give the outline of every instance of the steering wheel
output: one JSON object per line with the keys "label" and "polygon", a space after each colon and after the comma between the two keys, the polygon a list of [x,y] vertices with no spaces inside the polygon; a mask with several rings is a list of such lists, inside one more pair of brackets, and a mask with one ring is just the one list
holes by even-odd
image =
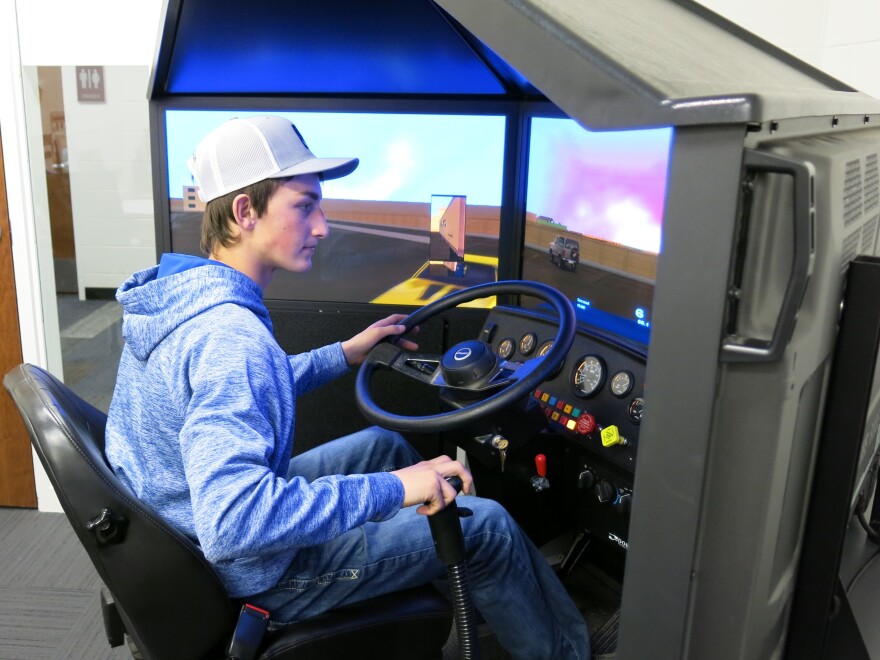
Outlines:
{"label": "steering wheel", "polygon": [[[455,292],[417,310],[402,321],[407,332],[441,312],[473,300],[494,295],[511,294],[532,296],[549,303],[558,314],[558,329],[551,349],[540,359],[532,359],[522,364],[499,359],[488,343],[478,340],[468,340],[452,347],[442,355],[404,351],[392,341],[381,341],[373,347],[361,365],[355,382],[355,398],[359,410],[371,423],[393,430],[426,433],[446,431],[466,425],[483,416],[497,412],[526,396],[557,369],[564,359],[574,339],[576,323],[574,310],[569,300],[555,289],[541,283],[522,281],[499,281],[475,286]],[[471,404],[459,409],[428,416],[407,416],[390,413],[376,404],[370,393],[371,378],[378,367],[390,369],[422,383],[458,391],[475,400]]]}

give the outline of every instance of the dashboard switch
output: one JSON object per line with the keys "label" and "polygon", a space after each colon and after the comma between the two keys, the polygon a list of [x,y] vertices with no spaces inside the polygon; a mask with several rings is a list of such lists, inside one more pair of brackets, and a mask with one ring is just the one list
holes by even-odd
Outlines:
{"label": "dashboard switch", "polygon": [[586,435],[595,431],[597,427],[595,417],[589,413],[583,413],[578,417],[576,429],[578,433],[582,435]]}
{"label": "dashboard switch", "polygon": [[601,479],[596,485],[595,488],[596,495],[600,503],[608,503],[614,500],[616,493],[616,488],[611,482],[605,479]]}
{"label": "dashboard switch", "polygon": [[547,460],[545,454],[539,454],[535,456],[535,461],[536,469],[538,476],[542,477],[546,477],[547,471]]}
{"label": "dashboard switch", "polygon": [[623,515],[629,514],[631,507],[632,493],[625,491],[621,491],[619,494],[617,499],[613,506],[615,510]]}
{"label": "dashboard switch", "polygon": [[625,438],[619,434],[619,428],[615,425],[610,425],[610,426],[603,428],[601,432],[602,445],[605,447],[611,447],[617,445],[626,445],[627,443]]}
{"label": "dashboard switch", "polygon": [[546,476],[547,472],[547,460],[545,454],[539,454],[535,456],[535,462],[537,475],[531,478],[531,484],[537,493],[548,489],[550,487],[550,483]]}
{"label": "dashboard switch", "polygon": [[580,474],[578,478],[578,488],[582,490],[594,488],[593,487],[595,484],[595,476],[593,472],[589,469],[584,469]]}

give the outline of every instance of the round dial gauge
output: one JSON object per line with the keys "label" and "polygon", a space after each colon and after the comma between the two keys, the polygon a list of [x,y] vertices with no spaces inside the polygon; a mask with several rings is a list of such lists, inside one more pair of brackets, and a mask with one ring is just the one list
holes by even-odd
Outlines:
{"label": "round dial gauge", "polygon": [[611,378],[609,386],[613,395],[621,398],[626,396],[632,390],[634,383],[634,378],[631,372],[624,370],[618,372]]}
{"label": "round dial gauge", "polygon": [[513,338],[504,338],[499,344],[497,349],[497,353],[501,358],[505,360],[509,359],[512,355],[515,349],[515,344]]}
{"label": "round dial gauge", "polygon": [[[544,357],[550,350],[553,346],[555,340],[548,340],[541,344],[535,355],[536,358]],[[564,364],[564,359],[553,372],[547,376],[547,380],[550,380],[556,377],[562,369]]]}
{"label": "round dial gauge", "polygon": [[593,355],[588,355],[581,358],[572,373],[572,384],[577,395],[583,397],[589,397],[597,393],[603,384],[606,376],[604,362],[600,357]]}
{"label": "round dial gauge", "polygon": [[528,332],[521,337],[519,345],[520,352],[525,356],[531,354],[536,345],[537,339],[535,334],[531,332]]}
{"label": "round dial gauge", "polygon": [[639,424],[642,418],[643,408],[644,403],[643,399],[639,397],[632,400],[628,408],[628,416],[634,423]]}

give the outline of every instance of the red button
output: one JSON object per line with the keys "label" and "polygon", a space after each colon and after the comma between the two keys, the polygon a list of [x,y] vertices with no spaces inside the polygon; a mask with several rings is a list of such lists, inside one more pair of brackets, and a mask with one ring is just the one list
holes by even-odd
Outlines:
{"label": "red button", "polygon": [[589,434],[595,431],[597,427],[595,417],[588,413],[583,413],[578,417],[577,424],[577,433],[584,435]]}

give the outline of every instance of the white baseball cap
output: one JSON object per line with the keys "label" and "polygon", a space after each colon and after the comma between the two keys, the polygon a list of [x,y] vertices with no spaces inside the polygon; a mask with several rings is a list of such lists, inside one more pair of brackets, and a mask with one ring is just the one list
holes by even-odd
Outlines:
{"label": "white baseball cap", "polygon": [[290,121],[279,116],[270,115],[231,119],[224,123],[204,137],[186,164],[198,183],[202,200],[207,202],[268,178],[282,178],[305,174],[320,174],[324,180],[343,177],[354,171],[360,162],[357,158],[318,158],[310,151],[298,130]]}

